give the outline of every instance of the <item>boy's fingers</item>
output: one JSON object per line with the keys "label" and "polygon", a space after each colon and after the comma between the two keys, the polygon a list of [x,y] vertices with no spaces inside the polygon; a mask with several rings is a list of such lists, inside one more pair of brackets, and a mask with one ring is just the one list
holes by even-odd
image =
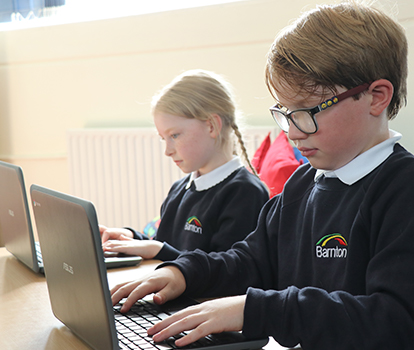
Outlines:
{"label": "boy's fingers", "polygon": [[158,291],[153,291],[157,294],[154,294],[153,300],[156,304],[161,305],[165,303],[170,300],[174,299],[180,295],[182,294],[180,293],[176,293],[169,283],[163,288]]}
{"label": "boy's fingers", "polygon": [[128,297],[127,298],[123,304],[120,311],[123,312],[127,312],[137,300],[141,299],[152,292],[152,291],[145,292],[140,286],[138,287],[137,287],[129,293],[127,293]]}
{"label": "boy's fingers", "polygon": [[183,347],[197,341],[198,340],[212,333],[207,330],[203,323],[183,337],[178,339],[175,343],[177,347]]}
{"label": "boy's fingers", "polygon": [[124,303],[121,309],[122,313],[128,311],[133,304],[138,300],[152,293],[156,293],[154,300],[156,303],[161,304],[177,297],[183,293],[186,287],[184,277],[177,268],[168,266],[157,270],[148,276],[140,280],[118,285],[111,289],[112,301],[114,305],[124,298],[127,298]]}
{"label": "boy's fingers", "polygon": [[181,310],[157,323],[148,329],[148,335],[154,335],[161,332],[162,331],[173,324],[173,323],[177,322],[186,316],[190,315],[190,308],[186,308],[182,310]]}
{"label": "boy's fingers", "polygon": [[153,292],[154,292],[154,288],[150,284],[139,281],[134,281],[129,283],[118,286],[111,290],[112,296],[112,301],[114,305],[124,298],[127,298],[124,303],[121,311],[128,311],[133,304],[138,300]]}
{"label": "boy's fingers", "polygon": [[148,334],[153,336],[153,340],[156,342],[160,342],[184,331],[190,331],[188,334],[176,341],[176,346],[184,346],[194,342],[212,333],[212,331],[208,329],[206,321],[200,313],[194,313],[195,310],[189,310],[178,315],[176,314],[166,319],[148,330]]}
{"label": "boy's fingers", "polygon": [[174,298],[175,293],[171,293],[171,288],[165,288],[165,285],[160,285],[156,283],[151,283],[147,281],[145,282],[134,282],[122,285],[118,288],[116,287],[111,291],[112,295],[112,301],[114,305],[124,298],[126,299],[121,309],[121,312],[125,312],[129,310],[134,303],[138,300],[152,293],[157,293],[160,303],[164,303],[169,300]]}
{"label": "boy's fingers", "polygon": [[148,334],[153,336],[154,341],[161,341],[187,330],[188,334],[176,341],[176,345],[181,347],[196,341],[201,338],[214,333],[220,333],[224,331],[236,331],[241,330],[243,323],[243,312],[246,298],[243,294],[242,296],[233,297],[204,302],[204,303],[189,307],[184,310],[178,312],[172,316],[155,325],[148,330]]}
{"label": "boy's fingers", "polygon": [[127,292],[128,289],[128,286],[132,284],[130,283],[125,283],[117,285],[110,290],[112,302],[114,306],[116,304],[130,293]]}

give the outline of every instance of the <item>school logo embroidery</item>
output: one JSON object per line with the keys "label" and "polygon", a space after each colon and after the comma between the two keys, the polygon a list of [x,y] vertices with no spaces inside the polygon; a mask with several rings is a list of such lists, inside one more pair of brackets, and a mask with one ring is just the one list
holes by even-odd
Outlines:
{"label": "school logo embroidery", "polygon": [[193,232],[198,234],[202,234],[202,225],[198,218],[195,216],[191,216],[193,217],[188,218],[185,224],[184,230]]}
{"label": "school logo embroidery", "polygon": [[317,258],[346,258],[348,250],[348,243],[342,235],[338,233],[335,233],[326,235],[319,240],[316,244],[315,252]]}

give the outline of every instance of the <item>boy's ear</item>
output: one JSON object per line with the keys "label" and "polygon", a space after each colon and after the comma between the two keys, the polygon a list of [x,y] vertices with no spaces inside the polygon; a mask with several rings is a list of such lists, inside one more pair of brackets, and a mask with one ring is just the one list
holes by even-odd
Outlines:
{"label": "boy's ear", "polygon": [[375,116],[379,116],[389,105],[393,96],[394,89],[392,83],[388,80],[384,79],[380,79],[375,81],[370,85],[369,90],[372,96],[371,107],[371,114]]}
{"label": "boy's ear", "polygon": [[221,117],[217,114],[213,113],[215,114],[212,114],[209,120],[207,120],[207,125],[209,126],[210,130],[209,129],[211,137],[214,138],[218,138],[221,132],[222,126],[222,121]]}

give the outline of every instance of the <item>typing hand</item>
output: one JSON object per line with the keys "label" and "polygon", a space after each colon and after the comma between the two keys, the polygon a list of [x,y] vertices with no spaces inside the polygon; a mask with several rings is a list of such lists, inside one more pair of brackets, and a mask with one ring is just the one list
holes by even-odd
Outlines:
{"label": "typing hand", "polygon": [[189,333],[175,342],[176,346],[180,347],[185,346],[198,340],[210,334],[219,333],[226,331],[239,331],[242,329],[244,320],[243,315],[246,295],[230,297],[212,300],[190,307],[178,312],[162,321],[156,324],[148,330],[148,335],[153,336],[154,342],[160,342],[184,331],[190,331]]}
{"label": "typing hand", "polygon": [[132,240],[133,238],[133,234],[130,230],[121,228],[109,228],[103,225],[99,225],[99,229],[101,237],[101,239],[103,243],[109,240]]}
{"label": "typing hand", "polygon": [[114,252],[123,253],[129,255],[135,255],[140,256],[145,259],[152,259],[158,254],[161,249],[163,245],[161,242],[153,240],[143,240],[128,239],[124,240],[108,240],[102,244],[103,250],[106,252]]}
{"label": "typing hand", "polygon": [[167,266],[154,271],[142,279],[117,285],[111,289],[112,301],[113,305],[117,304],[122,298],[127,298],[120,311],[123,312],[127,312],[136,301],[151,293],[155,293],[153,299],[155,303],[162,304],[168,301],[176,298],[182,294],[186,288],[186,283],[183,275],[177,267],[171,266]]}

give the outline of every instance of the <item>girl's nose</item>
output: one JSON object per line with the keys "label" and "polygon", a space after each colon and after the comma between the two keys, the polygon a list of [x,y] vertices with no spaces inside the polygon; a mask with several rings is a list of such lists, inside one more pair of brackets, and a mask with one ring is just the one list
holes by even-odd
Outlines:
{"label": "girl's nose", "polygon": [[165,155],[169,157],[171,157],[174,153],[174,149],[171,143],[172,142],[166,141],[165,148]]}

